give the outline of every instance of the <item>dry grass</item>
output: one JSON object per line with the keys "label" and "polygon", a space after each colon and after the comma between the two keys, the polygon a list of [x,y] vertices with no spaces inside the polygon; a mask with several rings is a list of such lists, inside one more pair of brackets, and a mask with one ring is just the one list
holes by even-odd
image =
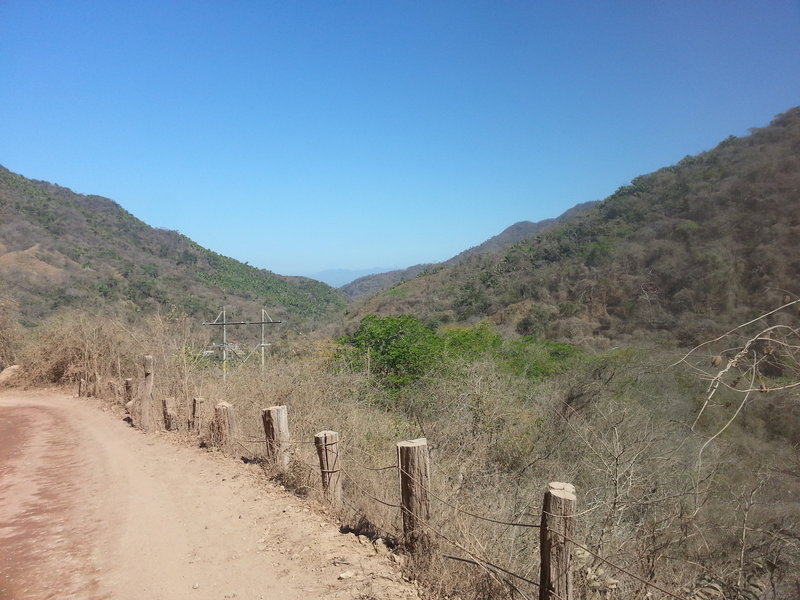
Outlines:
{"label": "dry grass", "polygon": [[[22,353],[28,381],[74,384],[82,377],[96,382],[98,394],[121,389],[124,378],[142,379],[141,355],[152,354],[155,360],[155,397],[176,397],[182,436],[196,443],[196,434],[185,431],[192,398],[205,398],[202,440],[211,446],[216,442],[209,430],[215,403],[225,400],[234,406],[238,425],[232,452],[241,457],[264,462],[261,409],[276,405],[287,405],[293,445],[291,467],[284,473],[264,463],[266,473],[294,491],[323,503],[313,435],[327,429],[340,432],[344,504],[339,514],[343,529],[400,543],[402,539],[395,443],[425,435],[430,443],[432,516],[428,528],[431,549],[424,559],[407,560],[405,569],[440,597],[471,599],[536,596],[536,587],[518,577],[538,581],[538,529],[511,524],[537,524],[547,481],[558,480],[575,483],[579,494],[578,537],[587,548],[642,579],[674,590],[703,573],[712,573],[733,584],[747,574],[749,566],[766,557],[775,563],[773,598],[787,598],[800,564],[800,555],[790,539],[799,539],[794,498],[800,491],[796,477],[776,473],[776,466],[796,464],[791,445],[780,439],[769,440],[740,428],[707,448],[702,467],[696,464],[697,451],[716,424],[711,410],[696,434],[687,429],[696,407],[686,399],[703,388],[652,367],[651,362],[622,352],[591,360],[569,374],[534,385],[502,373],[492,362],[457,363],[398,394],[389,394],[365,374],[335,361],[331,343],[310,341],[276,342],[263,369],[256,363],[232,368],[224,381],[219,363],[203,357],[207,331],[195,331],[186,320],[153,318],[138,324],[73,316],[50,324]],[[576,574],[577,598],[641,598],[647,591],[642,583],[582,552]],[[512,577],[495,568],[500,567],[520,576]]]}
{"label": "dry grass", "polygon": [[10,309],[6,307],[0,301],[0,370],[16,363],[18,350],[23,336],[21,328],[12,317]]}

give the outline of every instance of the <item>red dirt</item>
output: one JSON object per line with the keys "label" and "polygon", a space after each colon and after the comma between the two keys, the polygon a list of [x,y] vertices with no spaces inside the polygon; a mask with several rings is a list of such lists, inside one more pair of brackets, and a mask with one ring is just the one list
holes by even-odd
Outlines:
{"label": "red dirt", "polygon": [[386,553],[351,535],[340,535],[335,525],[297,498],[269,483],[258,469],[220,455],[177,444],[169,434],[143,435],[99,403],[48,392],[7,392],[0,394],[0,600],[91,599],[115,598],[137,600],[275,599],[418,598],[415,588],[403,579]]}

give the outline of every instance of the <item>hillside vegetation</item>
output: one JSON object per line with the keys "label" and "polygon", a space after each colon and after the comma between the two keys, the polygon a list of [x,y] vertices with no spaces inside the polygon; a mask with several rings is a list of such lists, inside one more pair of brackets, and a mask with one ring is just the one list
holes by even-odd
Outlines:
{"label": "hillside vegetation", "polygon": [[346,295],[353,299],[377,294],[397,284],[414,278],[423,273],[458,264],[472,256],[497,253],[522,240],[529,238],[538,233],[547,230],[584,212],[596,202],[587,202],[575,206],[556,218],[542,220],[537,222],[525,221],[518,222],[508,227],[500,233],[480,244],[468,249],[449,259],[440,263],[429,263],[416,265],[403,269],[389,271],[360,277],[340,288]]}
{"label": "hillside vegetation", "polygon": [[[22,333],[0,318],[0,361],[21,363],[24,384],[86,382],[90,391],[118,400],[126,377],[142,382],[142,354],[155,357],[155,398],[175,398],[180,426],[185,427],[193,397],[230,401],[241,429],[237,458],[265,461],[261,409],[284,403],[288,408],[293,452],[288,470],[265,466],[266,473],[293,491],[324,501],[312,438],[317,431],[332,430],[341,433],[344,505],[336,512],[343,529],[389,540],[401,553],[404,542],[396,461],[398,441],[426,437],[431,451],[430,514],[425,520],[426,552],[400,558],[408,578],[418,580],[431,598],[474,600],[534,598],[538,593],[539,518],[548,481],[569,482],[577,488],[573,575],[575,600],[638,600],[643,598],[795,600],[800,592],[800,334],[797,287],[800,229],[800,109],[794,109],[743,139],[728,139],[715,149],[636,180],[584,214],[499,252],[469,256],[458,265],[437,267],[364,302],[343,321],[332,323],[338,336],[277,336],[263,365],[237,361],[223,378],[221,363],[204,352],[213,334],[182,315],[149,314],[134,325],[117,318],[95,320],[83,310],[65,311]],[[34,250],[20,239],[16,258],[43,269],[68,269],[44,242]],[[202,434],[213,445],[213,427]],[[194,264],[209,270],[205,256]]]}
{"label": "hillside vegetation", "polygon": [[[573,346],[530,337],[505,339],[488,323],[433,330],[411,315],[364,318],[354,333],[339,340],[276,340],[265,366],[241,364],[223,379],[219,364],[204,355],[208,334],[183,319],[146,318],[135,330],[113,319],[98,321],[80,314],[54,319],[20,342],[18,353],[28,383],[57,382],[74,386],[83,378],[96,393],[118,401],[125,377],[142,384],[142,354],[156,357],[155,399],[176,398],[179,427],[186,428],[192,397],[213,398],[201,420],[207,425],[214,402],[224,400],[234,405],[240,430],[235,457],[265,461],[261,409],[278,404],[287,405],[293,447],[288,471],[266,467],[267,474],[294,491],[324,501],[312,438],[320,430],[337,430],[343,439],[344,505],[337,513],[343,529],[403,545],[395,443],[426,436],[431,450],[431,512],[426,528],[430,536],[427,554],[404,558],[406,577],[420,581],[432,599],[494,600],[536,597],[536,588],[504,572],[537,582],[541,496],[549,481],[571,482],[579,491],[575,538],[588,551],[574,552],[575,600],[630,600],[655,597],[657,589],[668,589],[680,600],[700,600],[721,589],[730,599],[794,600],[800,587],[800,462],[795,448],[800,435],[800,407],[794,382],[800,381],[798,326],[769,342],[783,350],[769,350],[765,340],[748,345],[777,315],[723,337],[683,363],[677,353],[629,348],[590,353]],[[703,372],[715,364],[721,386],[711,397]],[[505,571],[449,560],[445,555],[492,563]],[[755,363],[737,359],[740,350],[759,346]],[[200,439],[214,440],[211,428]]]}
{"label": "hillside vegetation", "polygon": [[136,311],[172,310],[213,319],[222,304],[231,303],[255,316],[263,305],[276,317],[306,320],[322,317],[343,308],[345,297],[325,284],[305,278],[280,276],[242,263],[204,248],[178,232],[150,227],[109,199],[78,194],[57,185],[27,179],[0,166],[0,296],[6,304],[13,304],[21,318],[31,324],[51,313],[66,308],[105,309],[113,305]]}
{"label": "hillside vegetation", "polygon": [[356,321],[366,314],[412,313],[435,325],[473,321],[488,317],[508,332],[535,334],[599,346],[635,336],[692,344],[729,325],[742,322],[762,310],[779,305],[785,295],[797,292],[800,257],[796,244],[800,236],[800,108],[794,108],[744,138],[728,138],[712,150],[634,180],[597,205],[560,226],[520,242],[499,253],[470,256],[457,265],[429,270],[364,302],[354,315]]}

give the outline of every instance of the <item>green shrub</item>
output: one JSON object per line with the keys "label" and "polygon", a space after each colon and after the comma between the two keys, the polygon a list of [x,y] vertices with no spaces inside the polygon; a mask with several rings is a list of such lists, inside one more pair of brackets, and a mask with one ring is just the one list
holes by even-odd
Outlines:
{"label": "green shrub", "polygon": [[443,347],[442,341],[433,330],[411,315],[403,315],[391,317],[379,317],[375,315],[369,315],[362,320],[358,329],[350,339],[341,340],[353,346],[356,350],[356,358],[372,373],[378,376],[387,387],[397,389],[415,381],[441,360]]}
{"label": "green shrub", "polygon": [[502,346],[502,338],[486,321],[473,326],[455,326],[444,329],[441,336],[443,341],[444,347],[450,355],[463,357],[469,359],[474,359],[487,354],[496,354]]}
{"label": "green shrub", "polygon": [[562,372],[569,366],[572,359],[581,354],[582,350],[578,347],[570,344],[554,342],[533,336],[525,336],[518,339],[509,341],[504,345],[500,357],[502,365],[514,374],[531,379],[541,379]]}

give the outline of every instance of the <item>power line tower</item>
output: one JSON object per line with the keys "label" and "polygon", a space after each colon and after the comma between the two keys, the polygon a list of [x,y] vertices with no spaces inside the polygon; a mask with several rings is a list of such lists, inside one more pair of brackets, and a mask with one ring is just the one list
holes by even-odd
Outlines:
{"label": "power line tower", "polygon": [[208,326],[220,326],[222,329],[222,343],[213,345],[212,347],[221,349],[222,353],[223,376],[223,380],[227,380],[228,362],[228,357],[230,352],[235,352],[232,346],[228,342],[228,327],[233,326],[243,326],[260,325],[261,329],[261,341],[247,357],[242,362],[246,362],[252,355],[255,350],[260,349],[261,359],[261,367],[263,372],[265,364],[265,350],[269,345],[266,341],[266,332],[265,327],[268,325],[279,324],[283,321],[274,321],[269,315],[266,310],[262,308],[260,321],[228,321],[226,308],[224,306],[221,311],[213,322],[205,322],[201,325]]}

